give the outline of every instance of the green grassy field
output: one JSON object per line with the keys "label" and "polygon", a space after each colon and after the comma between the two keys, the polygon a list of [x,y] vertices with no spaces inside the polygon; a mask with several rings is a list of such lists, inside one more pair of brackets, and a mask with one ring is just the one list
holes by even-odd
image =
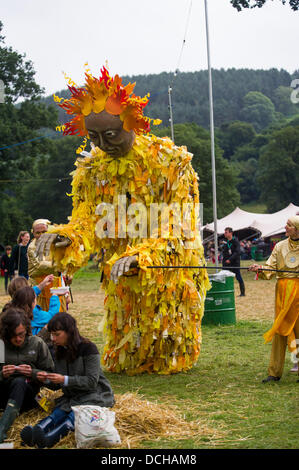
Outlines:
{"label": "green grassy field", "polygon": [[[149,448],[194,448],[283,449],[294,449],[298,447],[299,403],[298,404],[299,385],[296,374],[290,372],[292,364],[290,355],[287,351],[284,375],[279,383],[263,384],[262,379],[266,377],[271,345],[263,343],[263,333],[271,327],[271,321],[250,321],[242,320],[233,325],[202,326],[203,340],[201,354],[197,365],[189,372],[170,376],[144,375],[129,377],[125,375],[106,373],[116,393],[137,392],[149,400],[162,404],[175,404],[187,420],[194,421],[198,420],[210,428],[215,429],[215,435],[204,436],[186,440],[166,440],[155,442],[143,442],[143,446]],[[99,277],[95,271],[85,268],[76,275],[73,284],[73,291],[88,290],[98,287]],[[94,334],[88,333],[101,349],[103,340],[94,329]],[[252,274],[246,273],[245,277],[247,285],[252,281]],[[89,312],[92,324],[97,312]]]}
{"label": "green grassy field", "polygon": [[241,204],[240,207],[242,210],[254,213],[267,213],[267,207],[265,204],[257,202],[254,202],[246,204]]}

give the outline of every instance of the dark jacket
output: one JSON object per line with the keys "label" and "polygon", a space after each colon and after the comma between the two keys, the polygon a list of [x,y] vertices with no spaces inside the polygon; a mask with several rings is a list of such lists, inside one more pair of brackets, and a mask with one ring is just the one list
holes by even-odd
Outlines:
{"label": "dark jacket", "polygon": [[10,257],[5,253],[1,258],[1,269],[6,270],[9,275],[12,275],[13,273],[12,267],[11,264],[11,255]]}
{"label": "dark jacket", "polygon": [[[81,405],[95,405],[103,407],[112,407],[114,404],[114,395],[110,384],[102,372],[100,364],[100,355],[95,344],[91,342],[86,343],[82,342],[79,346],[77,356],[73,362],[69,362],[64,359],[59,360],[55,359],[55,372],[68,377],[68,384],[62,386],[63,395],[56,400],[56,405],[65,411],[70,412],[72,406]],[[45,384],[47,387],[55,389],[56,387],[50,384]]]}
{"label": "dark jacket", "polygon": [[13,271],[18,271],[18,275],[28,277],[28,260],[27,253],[28,245],[25,246],[21,245],[15,245],[12,250],[11,259],[11,270],[13,274],[15,272]]}
{"label": "dark jacket", "polygon": [[[233,237],[231,241],[227,240],[223,247],[223,258],[222,263],[223,267],[228,267],[226,268],[235,267],[240,267],[240,245],[239,240],[234,237]],[[226,260],[230,260],[230,264],[226,264]]]}
{"label": "dark jacket", "polygon": [[27,364],[32,367],[32,377],[27,378],[42,385],[42,382],[38,381],[36,377],[37,372],[44,371],[54,372],[54,364],[48,347],[42,339],[36,336],[27,336],[24,341],[23,345],[21,347],[17,347],[9,343],[5,343],[5,364],[0,364],[0,383],[4,381],[9,381],[19,376],[24,376],[17,372],[4,379],[2,372],[3,365],[16,365]]}

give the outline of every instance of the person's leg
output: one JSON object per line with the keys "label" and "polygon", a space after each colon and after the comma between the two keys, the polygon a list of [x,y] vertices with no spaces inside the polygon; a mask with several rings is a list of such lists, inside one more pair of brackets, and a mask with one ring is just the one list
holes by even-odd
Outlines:
{"label": "person's leg", "polygon": [[10,273],[6,272],[4,274],[5,290],[6,295],[8,291],[8,284],[9,274]]}
{"label": "person's leg", "polygon": [[[294,326],[294,330],[296,342],[297,355],[297,359],[299,362],[299,316]],[[297,367],[297,373],[299,376],[298,364],[299,366],[298,362],[296,363]],[[295,364],[294,365],[295,367]]]}
{"label": "person's leg", "polygon": [[234,270],[234,271],[236,275],[236,278],[239,284],[240,290],[240,296],[245,296],[245,285],[243,279],[241,275],[240,269],[238,269]]}
{"label": "person's leg", "polygon": [[3,442],[6,437],[6,433],[13,423],[18,415],[23,403],[27,388],[27,384],[24,377],[17,377],[8,383],[7,388],[7,404],[3,413],[0,420],[0,442]]}
{"label": "person's leg", "polygon": [[57,406],[50,415],[40,421],[34,426],[25,426],[22,430],[20,435],[23,442],[29,446],[33,446],[39,441],[44,440],[45,434],[59,424],[66,418],[67,414]]}
{"label": "person's leg", "polygon": [[49,448],[56,444],[61,438],[67,435],[70,431],[74,431],[74,415],[73,411],[68,413],[56,408],[56,412],[54,414],[56,422],[55,426],[48,430],[44,432],[35,432],[35,427],[33,432],[35,443],[40,448]]}
{"label": "person's leg", "polygon": [[284,366],[286,349],[287,345],[287,337],[275,334],[272,341],[272,346],[269,366],[268,371],[268,376],[280,378],[282,375]]}

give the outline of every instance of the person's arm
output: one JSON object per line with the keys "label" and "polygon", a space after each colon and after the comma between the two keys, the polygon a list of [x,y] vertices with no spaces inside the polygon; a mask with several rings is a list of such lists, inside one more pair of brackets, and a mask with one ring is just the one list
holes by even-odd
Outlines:
{"label": "person's arm", "polygon": [[52,283],[54,279],[54,275],[53,274],[49,274],[39,283],[38,288],[39,288],[41,292],[44,288]]}
{"label": "person's arm", "polygon": [[225,263],[229,266],[230,266],[234,267],[238,261],[240,256],[240,245],[238,240],[234,239],[232,241],[231,250],[231,254],[228,259],[229,261],[229,263]]}
{"label": "person's arm", "polygon": [[36,295],[37,298],[40,294],[41,292],[41,289],[38,287],[40,286],[32,286],[33,289]]}
{"label": "person's arm", "polygon": [[96,389],[100,374],[101,369],[100,364],[100,356],[98,352],[93,354],[89,354],[83,357],[84,365],[84,375],[80,375],[68,376],[66,388],[69,390],[75,389],[77,390],[84,391],[88,392]]}
{"label": "person's arm", "polygon": [[33,318],[31,322],[31,325],[32,329],[37,328],[41,328],[45,326],[51,319],[55,314],[59,312],[60,306],[60,300],[58,296],[53,294],[50,298],[49,305],[49,310],[47,311],[42,310],[40,306],[36,305],[36,306],[33,310]]}
{"label": "person's arm", "polygon": [[264,268],[277,269],[277,246],[275,246],[269,258],[266,262],[265,265],[259,265],[255,263],[248,268],[251,272],[252,271],[258,272],[258,276],[262,279],[269,280],[276,274],[275,271],[263,271],[262,269]]}
{"label": "person's arm", "polygon": [[30,277],[35,278],[45,275],[58,273],[58,272],[50,259],[38,259],[35,254],[35,243],[31,242],[29,246],[27,251],[28,261],[28,273]]}
{"label": "person's arm", "polygon": [[48,347],[42,339],[35,337],[38,342],[38,354],[37,361],[34,368],[33,366],[32,368],[32,372],[31,376],[33,380],[38,381],[37,374],[37,373],[42,371],[51,372],[54,370],[54,363],[50,352]]}

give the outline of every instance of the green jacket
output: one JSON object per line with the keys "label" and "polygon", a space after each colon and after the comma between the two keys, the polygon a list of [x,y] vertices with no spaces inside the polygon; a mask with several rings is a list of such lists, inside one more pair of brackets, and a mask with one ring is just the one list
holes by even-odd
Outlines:
{"label": "green jacket", "polygon": [[22,375],[17,372],[4,379],[2,372],[3,365],[16,365],[27,364],[31,366],[32,370],[32,375],[30,379],[42,385],[42,382],[38,381],[36,377],[37,372],[44,371],[54,372],[54,364],[48,347],[40,337],[36,336],[27,336],[24,341],[23,345],[21,347],[17,347],[9,343],[5,343],[5,364],[0,364],[0,383],[4,381],[9,381],[14,378]]}
{"label": "green jacket", "polygon": [[[62,375],[67,376],[67,385],[62,386],[63,395],[56,400],[56,406],[69,413],[72,406],[83,405],[95,405],[103,407],[112,407],[114,404],[114,395],[110,383],[104,375],[100,365],[100,355],[95,344],[91,342],[87,343],[82,342],[79,346],[77,356],[73,362],[69,362],[64,359],[59,360],[55,359],[55,372]],[[57,389],[54,384],[50,384],[46,387]]]}

